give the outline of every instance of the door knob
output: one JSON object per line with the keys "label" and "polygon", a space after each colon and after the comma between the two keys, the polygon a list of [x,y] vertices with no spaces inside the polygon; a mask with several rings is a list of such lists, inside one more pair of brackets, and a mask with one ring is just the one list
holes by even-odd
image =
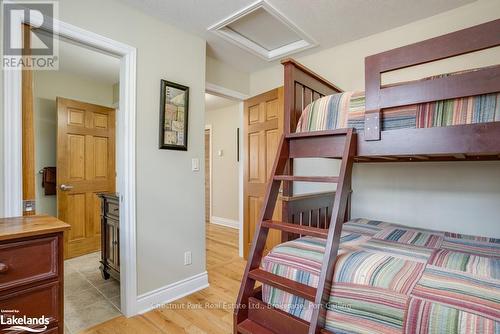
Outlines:
{"label": "door knob", "polygon": [[69,185],[61,184],[60,189],[63,191],[68,191],[74,188],[72,187],[74,186]]}

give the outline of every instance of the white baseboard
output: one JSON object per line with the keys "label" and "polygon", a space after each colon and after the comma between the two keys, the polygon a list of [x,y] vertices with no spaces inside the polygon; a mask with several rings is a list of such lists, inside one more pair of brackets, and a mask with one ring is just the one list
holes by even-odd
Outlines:
{"label": "white baseboard", "polygon": [[160,306],[174,301],[208,287],[209,286],[208,279],[208,274],[205,270],[205,272],[189,277],[185,279],[168,285],[144,294],[138,296],[136,306],[137,314],[142,314]]}
{"label": "white baseboard", "polygon": [[224,226],[236,229],[239,229],[239,221],[225,218],[213,216],[211,218],[211,223],[218,225]]}

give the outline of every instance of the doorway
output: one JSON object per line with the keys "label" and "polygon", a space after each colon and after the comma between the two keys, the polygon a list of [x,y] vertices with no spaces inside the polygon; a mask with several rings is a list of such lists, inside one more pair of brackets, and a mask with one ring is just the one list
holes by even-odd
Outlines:
{"label": "doorway", "polygon": [[[120,98],[120,113],[118,113],[117,132],[118,151],[117,169],[123,171],[118,178],[118,184],[120,189],[119,206],[121,214],[120,237],[124,246],[120,248],[120,255],[122,259],[120,276],[121,280],[120,289],[122,313],[127,316],[135,315],[137,311],[136,249],[135,182],[135,145],[136,56],[137,52],[135,48],[58,20],[53,20],[57,22],[54,26],[54,34],[79,45],[98,50],[102,53],[116,56],[120,63],[120,87],[117,93]],[[4,87],[10,87],[4,96],[4,113],[5,117],[3,125],[5,137],[4,148],[5,165],[4,182],[4,192],[10,195],[4,198],[4,216],[9,217],[21,216],[23,212],[23,180],[22,173],[19,167],[22,163],[22,108],[23,100],[21,94],[21,69],[17,69],[3,72]],[[35,20],[32,24],[36,25],[40,22]],[[23,43],[19,35],[18,43]]]}
{"label": "doorway", "polygon": [[[207,91],[205,95],[205,127],[207,136],[205,162],[206,192],[205,198],[206,202],[207,239],[215,229],[226,231],[228,235],[236,234],[238,238],[238,255],[242,255],[242,232],[241,228],[242,216],[242,167],[243,161],[241,153],[241,130],[244,95],[212,84],[206,83]],[[208,144],[208,135],[211,139]]]}
{"label": "doorway", "polygon": [[[51,215],[69,224],[72,228],[65,232],[64,241],[65,272],[64,283],[67,288],[64,293],[65,312],[64,317],[67,332],[75,333],[120,315],[120,286],[119,267],[114,260],[119,252],[119,243],[113,244],[114,240],[119,240],[109,228],[111,219],[107,217],[105,209],[101,212],[108,195],[116,194],[116,149],[115,145],[116,107],[119,103],[116,91],[119,86],[120,60],[86,47],[60,39],[59,44],[60,67],[57,71],[31,71],[32,81],[23,82],[23,87],[32,86],[33,121],[29,124],[23,122],[23,127],[32,126],[34,134],[34,150],[29,152],[23,151],[24,160],[34,159],[36,175],[23,175],[35,179],[35,199],[30,213]],[[112,219],[119,228],[119,214],[114,214]],[[23,98],[28,99],[28,95],[23,88]],[[108,275],[111,270],[119,275]],[[97,308],[102,312],[90,312]]]}

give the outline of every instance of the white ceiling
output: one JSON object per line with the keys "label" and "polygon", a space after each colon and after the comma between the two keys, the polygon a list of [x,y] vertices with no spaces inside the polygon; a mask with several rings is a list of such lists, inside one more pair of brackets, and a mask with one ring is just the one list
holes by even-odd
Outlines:
{"label": "white ceiling", "polygon": [[[319,46],[302,52],[305,54],[314,52],[390,29],[476,1],[474,0],[323,0],[266,0],[273,6],[319,43]],[[139,9],[168,23],[190,32],[197,34],[207,40],[207,54],[246,72],[250,72],[264,68],[278,61],[269,62],[230,43],[214,33],[206,29],[256,1],[254,0],[121,0]]]}
{"label": "white ceiling", "polygon": [[205,96],[205,110],[207,111],[224,108],[239,103],[238,101],[233,100],[206,93]]}
{"label": "white ceiling", "polygon": [[75,75],[85,79],[97,81],[111,85],[119,82],[120,60],[117,58],[99,51],[93,50],[77,44],[61,39],[59,42],[59,70],[63,72]]}

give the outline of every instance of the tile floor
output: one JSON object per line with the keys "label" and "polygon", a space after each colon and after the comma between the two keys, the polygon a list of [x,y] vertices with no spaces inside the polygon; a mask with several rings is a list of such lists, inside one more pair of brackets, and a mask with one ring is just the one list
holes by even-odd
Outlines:
{"label": "tile floor", "polygon": [[112,278],[108,280],[104,280],[99,269],[100,252],[98,252],[71,259],[65,261],[64,285],[65,333],[72,334],[76,334],[85,329],[111,319],[120,315],[120,283]]}

